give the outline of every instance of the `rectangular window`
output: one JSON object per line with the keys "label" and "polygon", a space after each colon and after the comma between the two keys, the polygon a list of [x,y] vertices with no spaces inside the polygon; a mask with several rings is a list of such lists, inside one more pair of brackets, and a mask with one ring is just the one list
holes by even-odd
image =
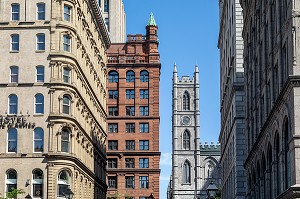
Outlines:
{"label": "rectangular window", "polygon": [[132,89],[127,89],[126,92],[126,99],[134,99],[135,97],[135,91]]}
{"label": "rectangular window", "polygon": [[115,158],[109,158],[107,162],[108,162],[107,166],[108,164],[108,168],[117,168],[117,159]]}
{"label": "rectangular window", "polygon": [[108,188],[115,189],[117,188],[117,176],[108,176]]}
{"label": "rectangular window", "polygon": [[149,180],[148,181],[148,176],[141,176],[139,177],[140,185],[139,187],[142,188],[148,188]]}
{"label": "rectangular window", "polygon": [[105,18],[105,24],[108,30],[109,31],[110,31],[109,26],[109,18]]}
{"label": "rectangular window", "polygon": [[63,47],[64,51],[70,52],[71,50],[71,37],[68,35],[64,35],[63,38]]}
{"label": "rectangular window", "polygon": [[140,99],[148,99],[149,97],[149,93],[148,89],[141,89],[140,92]]}
{"label": "rectangular window", "polygon": [[140,145],[139,148],[141,150],[149,150],[149,141],[147,140],[140,140],[139,145]]}
{"label": "rectangular window", "polygon": [[67,21],[71,21],[71,7],[66,5],[64,5],[64,20]]}
{"label": "rectangular window", "polygon": [[134,116],[135,114],[135,107],[133,106],[126,106],[126,116]]}
{"label": "rectangular window", "polygon": [[126,123],[126,133],[134,133],[135,131],[135,123]]}
{"label": "rectangular window", "polygon": [[134,158],[125,158],[125,167],[128,168],[134,168],[135,167]]}
{"label": "rectangular window", "polygon": [[134,189],[134,176],[125,176],[126,186],[125,184],[126,188],[130,188]]}
{"label": "rectangular window", "polygon": [[12,4],[11,7],[11,18],[13,21],[17,21],[20,20],[20,5],[18,4]]}
{"label": "rectangular window", "polygon": [[44,66],[37,66],[36,69],[36,82],[44,82]]}
{"label": "rectangular window", "polygon": [[118,90],[110,90],[108,91],[109,97],[109,99],[118,99]]}
{"label": "rectangular window", "polygon": [[19,35],[18,34],[15,34],[11,35],[11,51],[19,51]]}
{"label": "rectangular window", "polygon": [[45,3],[38,3],[37,6],[37,20],[45,20]]}
{"label": "rectangular window", "polygon": [[104,12],[109,12],[109,0],[104,0]]}
{"label": "rectangular window", "polygon": [[108,132],[111,133],[117,133],[118,131],[118,124],[116,123],[112,123],[108,124]]}
{"label": "rectangular window", "polygon": [[109,107],[108,110],[108,115],[111,116],[118,116],[118,107]]}
{"label": "rectangular window", "polygon": [[126,150],[135,150],[135,141],[133,140],[126,140]]}
{"label": "rectangular window", "polygon": [[13,66],[11,67],[10,68],[10,82],[13,83],[18,83],[18,67],[17,66]]}
{"label": "rectangular window", "polygon": [[140,109],[140,116],[149,116],[149,107],[147,106],[141,106]]}
{"label": "rectangular window", "polygon": [[108,150],[118,150],[118,141],[108,141]]}
{"label": "rectangular window", "polygon": [[63,70],[63,79],[64,83],[70,83],[71,81],[70,82],[71,76],[71,70],[68,68],[64,67]]}
{"label": "rectangular window", "polygon": [[139,161],[139,167],[142,168],[149,168],[149,159],[147,158],[140,158]]}
{"label": "rectangular window", "polygon": [[141,123],[139,124],[140,126],[139,125],[140,133],[149,133],[149,123]]}
{"label": "rectangular window", "polygon": [[41,51],[45,50],[45,34],[38,34],[37,33],[36,38],[37,43],[36,50]]}

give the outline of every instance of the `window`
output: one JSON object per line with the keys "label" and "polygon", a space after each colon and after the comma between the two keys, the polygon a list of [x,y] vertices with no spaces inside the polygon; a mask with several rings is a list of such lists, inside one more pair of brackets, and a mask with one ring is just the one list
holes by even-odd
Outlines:
{"label": "window", "polygon": [[68,95],[64,95],[63,98],[63,114],[65,114],[69,115],[71,111],[71,101],[69,96]]}
{"label": "window", "polygon": [[190,171],[190,163],[187,161],[185,161],[183,167],[183,183],[189,183],[191,182]]}
{"label": "window", "polygon": [[62,152],[66,152],[69,153],[70,151],[70,133],[68,129],[64,128],[63,130],[62,128],[61,139],[61,150]]}
{"label": "window", "polygon": [[34,152],[43,152],[44,146],[43,148],[44,142],[44,132],[42,128],[35,128],[34,131]]}
{"label": "window", "polygon": [[183,95],[183,110],[190,110],[190,99],[189,94],[186,90]]}
{"label": "window", "polygon": [[16,153],[17,151],[17,129],[13,128],[10,128],[8,131],[8,137],[7,141],[8,141],[7,146],[8,148],[7,147],[7,152],[12,152]]}
{"label": "window", "polygon": [[125,176],[126,186],[125,184],[126,188],[134,188],[134,176]]}
{"label": "window", "polygon": [[188,150],[190,149],[190,136],[188,131],[185,131],[183,134],[183,149]]}
{"label": "window", "polygon": [[67,21],[71,21],[71,7],[66,5],[64,5],[64,20]]}
{"label": "window", "polygon": [[36,82],[44,82],[44,66],[37,66],[36,69]]}
{"label": "window", "polygon": [[36,37],[37,47],[36,45],[36,50],[40,51],[44,51],[45,49],[45,34],[37,34]]}
{"label": "window", "polygon": [[134,133],[135,131],[135,123],[126,123],[126,133]]}
{"label": "window", "polygon": [[64,35],[63,38],[63,50],[69,52],[71,51],[71,37],[68,35]]}
{"label": "window", "polygon": [[139,167],[142,168],[149,168],[149,159],[147,158],[140,158],[139,161]]}
{"label": "window", "polygon": [[126,140],[126,150],[135,150],[135,141],[133,140]]}
{"label": "window", "polygon": [[141,106],[140,109],[140,116],[149,116],[149,110],[148,106]]}
{"label": "window", "polygon": [[109,82],[118,82],[118,77],[119,77],[117,72],[115,71],[110,71],[108,75],[109,77],[108,78]]}
{"label": "window", "polygon": [[130,72],[129,70],[126,74],[126,82],[134,82],[135,80],[135,73],[134,72],[130,70]]}
{"label": "window", "polygon": [[71,81],[71,70],[69,68],[65,67],[63,69],[63,82],[66,83],[70,83]]}
{"label": "window", "polygon": [[125,158],[125,167],[128,168],[134,168],[135,167],[134,158]]}
{"label": "window", "polygon": [[41,94],[36,94],[35,97],[35,114],[43,114],[44,112],[44,96]]}
{"label": "window", "polygon": [[11,94],[9,97],[9,114],[17,114],[18,110],[18,98],[15,94]]}
{"label": "window", "polygon": [[141,89],[140,92],[140,99],[148,99],[149,97],[149,93],[148,89]]}
{"label": "window", "polygon": [[140,176],[139,178],[140,184],[140,188],[148,188],[149,181],[148,180],[148,176]]}
{"label": "window", "polygon": [[15,52],[19,51],[19,34],[14,34],[12,35],[11,36],[11,51],[15,51]]}
{"label": "window", "polygon": [[133,106],[126,106],[126,116],[134,116],[135,114],[135,107]]}
{"label": "window", "polygon": [[109,99],[118,99],[118,90],[110,90],[108,91],[109,97]]}
{"label": "window", "polygon": [[118,150],[118,141],[108,141],[108,150]]}
{"label": "window", "polygon": [[108,123],[108,132],[111,133],[117,133],[118,131],[118,124],[114,123],[110,123],[109,125]]}
{"label": "window", "polygon": [[145,71],[141,71],[140,74],[140,81],[143,82],[148,82],[149,80],[149,73],[148,72],[144,70]]}
{"label": "window", "polygon": [[104,22],[105,21],[106,28],[107,26],[108,32],[110,30],[109,27],[109,18],[105,18]]}
{"label": "window", "polygon": [[117,187],[117,176],[108,176],[108,188],[111,188],[116,189]]}
{"label": "window", "polygon": [[12,4],[11,7],[11,18],[13,21],[17,21],[20,20],[20,5],[18,4]]}
{"label": "window", "polygon": [[108,168],[117,168],[117,159],[115,158],[109,158],[108,161]]}
{"label": "window", "polygon": [[134,99],[135,97],[135,91],[132,89],[127,89],[126,92],[126,99]]}
{"label": "window", "polygon": [[111,116],[118,116],[118,107],[108,107],[108,115]]}
{"label": "window", "polygon": [[149,133],[149,123],[141,123],[138,125],[140,125],[139,130],[140,128],[140,133]]}
{"label": "window", "polygon": [[141,150],[149,150],[149,141],[147,140],[140,140],[139,145],[140,145],[139,148]]}
{"label": "window", "polygon": [[11,169],[7,171],[6,174],[6,190],[7,192],[12,190],[12,188],[17,189],[17,172],[13,169]]}
{"label": "window", "polygon": [[11,66],[10,69],[10,82],[13,83],[18,83],[18,67],[16,66]]}
{"label": "window", "polygon": [[58,187],[58,191],[57,195],[58,197],[62,197],[65,198],[65,194],[67,190],[68,189],[70,188],[70,184],[71,180],[69,172],[68,172],[65,170],[64,170],[60,172],[58,176],[58,183],[57,181]]}
{"label": "window", "polygon": [[32,183],[33,191],[33,197],[42,198],[43,196],[43,172],[40,170],[38,169],[33,171],[33,179]]}
{"label": "window", "polygon": [[45,3],[37,3],[37,20],[45,20]]}
{"label": "window", "polygon": [[109,0],[104,0],[104,12],[109,12]]}

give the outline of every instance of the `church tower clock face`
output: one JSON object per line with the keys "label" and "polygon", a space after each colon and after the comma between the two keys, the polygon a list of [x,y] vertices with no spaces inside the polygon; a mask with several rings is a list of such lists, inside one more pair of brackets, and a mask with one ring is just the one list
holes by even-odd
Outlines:
{"label": "church tower clock face", "polygon": [[189,116],[183,116],[181,119],[181,124],[184,125],[190,125],[190,122],[191,120]]}

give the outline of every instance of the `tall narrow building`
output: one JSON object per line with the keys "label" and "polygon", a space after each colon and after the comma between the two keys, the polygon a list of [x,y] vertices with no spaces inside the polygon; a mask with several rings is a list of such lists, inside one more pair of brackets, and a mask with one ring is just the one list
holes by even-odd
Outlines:
{"label": "tall narrow building", "polygon": [[[1,197],[7,197],[7,192],[14,188],[22,189],[33,198],[44,198],[59,199],[64,198],[67,193],[72,191],[75,199],[82,199],[91,198],[102,199],[106,197],[105,167],[106,163],[106,90],[106,51],[110,45],[109,36],[99,7],[96,0],[78,1],[69,1],[65,0],[55,1],[48,0],[34,1],[21,1],[5,0],[0,2],[0,50],[1,54],[0,61],[1,66],[0,81],[0,138],[2,142],[0,146],[0,191]],[[26,195],[18,195],[19,199]]]}
{"label": "tall narrow building", "polygon": [[183,76],[181,79],[178,77],[176,65],[174,67],[173,76],[172,123],[172,195],[172,199],[197,199],[200,194],[200,129],[199,90],[199,75],[198,66],[195,67],[194,75],[192,79],[188,76]]}
{"label": "tall narrow building", "polygon": [[159,198],[159,178],[160,174],[159,163],[160,159],[159,144],[159,94],[160,72],[161,64],[158,49],[158,29],[152,12],[149,21],[146,27],[146,35],[139,34],[127,36],[127,42],[120,44],[112,44],[108,51],[108,81],[107,85],[108,99],[107,103],[108,119],[108,137],[107,156],[108,160],[107,165],[108,194],[107,198],[113,198],[117,196],[121,198],[134,198],[144,199],[149,197],[152,192],[154,198]]}
{"label": "tall narrow building", "polygon": [[220,26],[218,43],[218,47],[220,51],[220,97],[221,127],[219,138],[219,141],[221,145],[221,156],[220,160],[221,170],[221,180],[222,184],[220,188],[222,193],[222,198],[239,199],[245,198],[246,188],[246,175],[244,167],[246,150],[245,135],[245,111],[244,107],[245,103],[244,94],[244,79],[243,56],[243,41],[242,37],[243,17],[241,6],[238,0],[219,0],[220,18]]}

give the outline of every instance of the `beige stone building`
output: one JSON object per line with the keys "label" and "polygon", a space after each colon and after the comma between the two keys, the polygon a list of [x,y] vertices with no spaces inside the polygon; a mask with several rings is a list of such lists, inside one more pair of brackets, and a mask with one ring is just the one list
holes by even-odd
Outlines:
{"label": "beige stone building", "polygon": [[[0,62],[1,66],[0,83],[0,140],[2,140],[0,147],[0,193],[2,197],[12,188],[19,188],[23,190],[34,198],[65,198],[64,194],[69,189],[73,192],[76,199],[105,198],[107,186],[105,180],[106,153],[105,148],[106,136],[106,50],[110,45],[110,39],[100,9],[96,0],[61,0],[57,1],[43,0],[22,1],[0,0]],[[21,194],[18,198],[25,198]]]}

